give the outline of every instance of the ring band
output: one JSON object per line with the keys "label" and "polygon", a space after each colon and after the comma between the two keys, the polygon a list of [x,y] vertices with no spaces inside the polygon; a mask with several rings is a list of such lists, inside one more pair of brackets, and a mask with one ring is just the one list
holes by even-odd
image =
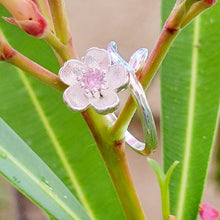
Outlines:
{"label": "ring band", "polygon": [[[145,156],[149,155],[154,152],[158,144],[158,140],[157,135],[156,128],[152,113],[149,107],[146,97],[145,93],[141,84],[136,76],[136,72],[141,68],[142,68],[146,61],[148,52],[146,48],[142,48],[136,51],[131,57],[131,58],[128,64],[117,52],[117,47],[116,43],[112,41],[108,46],[107,50],[110,54],[112,58],[114,64],[122,63],[126,68],[130,74],[130,82],[129,86],[132,96],[136,103],[137,108],[141,122],[144,133],[145,143],[142,142],[136,139],[130,132],[126,131],[125,134],[125,140],[128,145],[134,150],[140,154]],[[113,114],[108,114],[107,117],[109,121],[113,124],[118,118]]]}

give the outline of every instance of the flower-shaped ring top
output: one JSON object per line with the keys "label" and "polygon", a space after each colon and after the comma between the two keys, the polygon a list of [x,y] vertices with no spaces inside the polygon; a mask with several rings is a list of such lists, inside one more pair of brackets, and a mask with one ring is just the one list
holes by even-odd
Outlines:
{"label": "flower-shaped ring top", "polygon": [[63,95],[63,98],[65,102],[72,110],[77,111],[83,111],[87,109],[90,104],[98,113],[108,113],[114,111],[118,107],[119,103],[119,99],[116,92],[128,85],[129,81],[129,76],[127,71],[122,64],[111,65],[111,57],[107,51],[103,49],[95,48],[90,48],[87,52],[82,62],[76,59],[72,59],[66,62],[59,72],[59,76],[62,81],[69,86],[65,91]]}

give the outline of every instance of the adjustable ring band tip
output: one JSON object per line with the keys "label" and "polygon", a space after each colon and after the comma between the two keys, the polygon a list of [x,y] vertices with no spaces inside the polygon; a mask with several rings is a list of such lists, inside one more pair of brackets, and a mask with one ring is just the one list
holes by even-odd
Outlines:
{"label": "adjustable ring band tip", "polygon": [[[145,93],[141,84],[138,80],[136,76],[136,72],[142,68],[146,62],[148,54],[148,50],[144,48],[137,50],[131,57],[131,58],[128,64],[117,52],[117,47],[116,43],[112,41],[108,46],[107,50],[110,54],[114,64],[123,64],[126,68],[130,75],[130,81],[129,88],[132,96],[136,103],[137,108],[139,116],[140,117],[145,139],[145,143],[142,142],[136,139],[130,132],[126,131],[125,134],[125,140],[129,147],[131,147],[133,150],[142,155],[147,156],[153,153],[158,145],[158,141],[155,123],[153,117],[152,113],[148,104]],[[114,114],[110,114],[106,116],[113,125],[118,118]]]}

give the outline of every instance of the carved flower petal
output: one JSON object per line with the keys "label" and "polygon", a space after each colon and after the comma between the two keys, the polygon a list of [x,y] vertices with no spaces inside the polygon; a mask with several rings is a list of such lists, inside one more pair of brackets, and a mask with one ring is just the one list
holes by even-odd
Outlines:
{"label": "carved flower petal", "polygon": [[75,85],[70,87],[66,89],[63,95],[63,98],[65,102],[68,106],[70,108],[74,111],[81,111],[86,110],[89,105],[89,101],[87,96],[84,94],[84,90],[78,85],[77,84]]}
{"label": "carved flower petal", "polygon": [[108,71],[106,75],[108,84],[108,89],[113,90],[117,90],[127,85],[129,81],[129,77],[127,72],[124,66],[120,64],[116,64],[118,65],[114,65],[110,66]]}
{"label": "carved flower petal", "polygon": [[133,53],[130,59],[129,64],[134,70],[136,72],[144,67],[145,64],[147,60],[148,54],[148,50],[145,48],[141,48],[139,49]]}
{"label": "carved flower petal", "polygon": [[98,98],[99,99],[95,98],[90,99],[90,103],[95,110],[99,113],[103,113],[103,114],[112,112],[118,107],[119,103],[119,99],[116,93],[109,91],[105,90],[101,92],[102,97]]}
{"label": "carved flower petal", "polygon": [[81,62],[75,59],[70,59],[72,60],[67,61],[61,69],[60,68],[59,75],[60,78],[65,84],[70,85],[74,85],[78,83],[77,78],[78,77],[80,77],[83,69],[84,69],[84,64]]}
{"label": "carved flower petal", "polygon": [[107,71],[109,66],[111,63],[111,59],[109,53],[105,50],[94,47],[87,50],[87,51],[86,55],[84,59],[84,64],[89,67],[94,68],[98,67],[102,69]]}

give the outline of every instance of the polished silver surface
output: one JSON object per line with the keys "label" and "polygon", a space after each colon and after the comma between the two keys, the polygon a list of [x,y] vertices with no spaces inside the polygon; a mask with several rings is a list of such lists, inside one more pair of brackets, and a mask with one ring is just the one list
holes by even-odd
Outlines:
{"label": "polished silver surface", "polygon": [[[117,44],[113,41],[109,43],[107,50],[110,54],[112,58],[112,62],[115,64],[123,63],[126,68],[130,74],[130,83],[129,85],[130,91],[136,103],[137,108],[141,121],[145,139],[145,143],[142,142],[136,139],[130,132],[126,131],[125,136],[125,140],[128,145],[134,150],[139,153],[143,155],[148,155],[152,153],[156,148],[158,144],[158,141],[156,129],[152,113],[149,107],[146,97],[145,93],[142,86],[136,76],[136,72],[141,69],[142,69],[147,60],[148,50],[144,48],[137,50],[131,57],[131,58],[128,64],[117,52]],[[109,114],[107,117],[109,121],[113,124],[118,118],[113,114]]]}

